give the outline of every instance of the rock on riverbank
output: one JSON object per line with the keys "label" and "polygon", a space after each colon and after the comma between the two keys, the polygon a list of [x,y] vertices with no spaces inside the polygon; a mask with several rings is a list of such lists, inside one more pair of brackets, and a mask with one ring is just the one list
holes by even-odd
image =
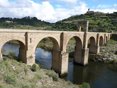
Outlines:
{"label": "rock on riverbank", "polygon": [[106,62],[106,63],[110,62],[117,63],[117,41],[113,40],[109,40],[107,44],[107,45],[101,47],[100,49],[100,53],[97,55],[90,55],[90,59],[96,62]]}

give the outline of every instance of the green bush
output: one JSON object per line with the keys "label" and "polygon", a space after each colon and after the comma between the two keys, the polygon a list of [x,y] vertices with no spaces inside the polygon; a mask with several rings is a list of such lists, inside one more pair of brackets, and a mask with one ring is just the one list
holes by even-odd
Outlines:
{"label": "green bush", "polygon": [[90,88],[90,84],[85,82],[83,83],[78,87],[83,88]]}
{"label": "green bush", "polygon": [[50,78],[51,76],[54,81],[58,81],[59,77],[58,74],[53,71],[49,71],[49,69],[46,74],[47,74]]}
{"label": "green bush", "polygon": [[31,67],[31,71],[35,71],[33,72],[37,71],[38,68],[39,70],[39,65],[37,64],[33,64]]}

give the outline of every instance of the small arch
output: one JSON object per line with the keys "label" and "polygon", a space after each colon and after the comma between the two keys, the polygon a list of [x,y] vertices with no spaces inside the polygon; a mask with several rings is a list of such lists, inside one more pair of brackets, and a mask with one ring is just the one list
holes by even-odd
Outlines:
{"label": "small arch", "polygon": [[104,42],[104,40],[102,36],[100,36],[99,43],[100,46],[103,46]]}
{"label": "small arch", "polygon": [[3,59],[8,57],[9,58],[16,59],[21,61],[25,63],[26,63],[26,47],[24,43],[22,41],[18,40],[9,40],[3,44],[1,49],[2,57]]}
{"label": "small arch", "polygon": [[[51,68],[55,70],[56,72],[56,66],[57,68],[59,63],[57,63],[59,59],[59,46],[58,42],[55,38],[51,37],[45,37],[39,41],[35,50],[35,62],[41,65],[43,65],[41,66],[48,69],[52,69]],[[43,45],[40,45],[41,44]],[[47,60],[49,61],[46,61]]]}
{"label": "small arch", "polygon": [[89,53],[93,54],[94,52],[95,54],[96,42],[96,41],[94,37],[90,37],[88,41],[88,43]]}

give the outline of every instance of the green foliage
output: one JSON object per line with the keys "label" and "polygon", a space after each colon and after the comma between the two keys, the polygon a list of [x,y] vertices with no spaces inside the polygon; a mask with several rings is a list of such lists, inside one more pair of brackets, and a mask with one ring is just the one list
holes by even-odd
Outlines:
{"label": "green foliage", "polygon": [[15,84],[16,83],[16,79],[15,75],[11,74],[7,74],[4,78],[6,83],[11,84]]}
{"label": "green foliage", "polygon": [[39,65],[38,64],[34,64],[31,66],[31,70],[35,72],[36,71],[39,69]]}
{"label": "green foliage", "polygon": [[32,66],[35,70],[36,67],[36,71],[34,73],[30,68],[32,67],[30,66],[25,65],[27,64],[21,63],[13,59],[7,59],[1,62],[0,63],[0,88],[79,88],[78,86],[74,87],[76,85],[71,84],[71,82],[68,86],[68,83],[63,80],[57,80],[59,79],[57,74],[53,71],[44,69],[38,69],[38,66],[36,64]]}
{"label": "green foliage", "polygon": [[117,41],[111,39],[111,41],[110,39],[107,43],[107,45],[110,45],[117,44]]}
{"label": "green foliage", "polygon": [[11,52],[10,53],[9,51],[8,58],[12,59],[16,59],[15,53]]}
{"label": "green foliage", "polygon": [[53,47],[53,43],[51,39],[49,38],[44,38],[44,39],[40,41],[42,42],[38,42],[40,43],[36,46],[41,48],[48,51],[52,51]]}
{"label": "green foliage", "polygon": [[82,20],[88,20],[89,22],[89,31],[93,31],[104,32],[110,32],[111,30],[116,31],[117,31],[117,24],[116,26],[117,22],[117,16],[116,12],[111,14],[106,13],[108,14],[105,13],[97,12],[90,11],[92,12],[88,12],[85,14],[73,16],[69,18],[62,21],[63,23],[67,23],[67,22],[71,23],[76,22]]}
{"label": "green foliage", "polygon": [[89,83],[84,82],[84,84],[83,82],[80,86],[80,88],[90,88],[90,87]]}
{"label": "green foliage", "polygon": [[21,18],[3,18],[5,17],[1,18],[0,19],[0,27],[3,28],[12,28],[17,29],[15,28],[24,29],[45,29],[46,27],[44,26],[47,26],[52,25],[50,23],[39,20],[35,17],[28,17],[30,16],[19,19]]}
{"label": "green foliage", "polygon": [[25,17],[20,19],[18,18],[0,18],[0,28],[12,28],[17,29],[15,28],[20,29],[30,29],[45,30],[52,30],[67,31],[76,31],[78,29],[77,26],[77,21],[84,20],[88,20],[89,22],[89,31],[104,32],[111,32],[113,29],[113,31],[117,31],[117,12],[111,13],[112,14],[106,13],[96,12],[90,11],[84,14],[73,16],[70,17],[66,19],[59,21],[55,23],[44,22],[44,21],[39,20],[35,17]]}
{"label": "green foliage", "polygon": [[47,74],[50,78],[51,76],[54,81],[58,81],[59,75],[58,77],[58,73],[57,75],[54,71],[50,71],[48,70],[46,74]]}

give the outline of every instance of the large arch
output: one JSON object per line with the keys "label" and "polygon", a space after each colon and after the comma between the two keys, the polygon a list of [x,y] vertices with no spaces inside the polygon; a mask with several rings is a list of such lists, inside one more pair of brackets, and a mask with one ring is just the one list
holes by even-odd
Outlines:
{"label": "large arch", "polygon": [[[60,65],[61,64],[57,62],[60,62],[59,57],[60,59],[59,55],[60,51],[59,52],[60,48],[57,40],[53,37],[47,36],[49,37],[45,37],[41,39],[40,39],[35,49],[35,53],[36,51],[36,49],[39,43],[45,39],[48,38],[52,41],[53,45],[51,52],[52,54],[52,67],[50,67],[56,71],[58,71]],[[36,55],[35,54],[35,56],[36,56]],[[36,58],[35,59],[36,61]]]}
{"label": "large arch", "polygon": [[99,45],[102,46],[104,45],[104,40],[102,36],[100,36],[99,39]]}
{"label": "large arch", "polygon": [[[65,58],[65,62],[68,63],[64,66],[67,66],[63,68],[66,68],[68,73],[68,78],[70,73],[71,74],[73,72],[74,66],[74,62],[78,64],[81,64],[82,60],[82,47],[83,47],[81,39],[77,36],[73,36],[69,38],[67,43],[65,44],[67,44],[66,47],[66,51],[69,57]],[[69,49],[70,47],[70,51]],[[70,55],[69,56],[69,54],[70,54]]]}
{"label": "large arch", "polygon": [[[8,44],[17,44],[18,48],[18,52],[17,50],[18,55],[17,56],[18,60],[22,61],[22,62],[26,63],[26,48],[25,44],[21,41],[16,39],[9,39],[9,40],[2,42],[1,47],[1,57],[3,60],[3,51],[4,53],[3,48]],[[9,53],[11,53],[10,51]]]}
{"label": "large arch", "polygon": [[94,52],[95,54],[96,45],[96,41],[94,37],[90,37],[88,41],[88,43],[89,53],[93,54]]}
{"label": "large arch", "polygon": [[73,36],[73,37],[71,37],[67,43],[66,50],[69,42],[72,38],[76,39],[75,40],[75,45],[74,54],[73,52],[74,56],[73,54],[74,58],[74,62],[79,63],[83,62],[82,61],[82,47],[83,47],[81,39],[77,36]]}

